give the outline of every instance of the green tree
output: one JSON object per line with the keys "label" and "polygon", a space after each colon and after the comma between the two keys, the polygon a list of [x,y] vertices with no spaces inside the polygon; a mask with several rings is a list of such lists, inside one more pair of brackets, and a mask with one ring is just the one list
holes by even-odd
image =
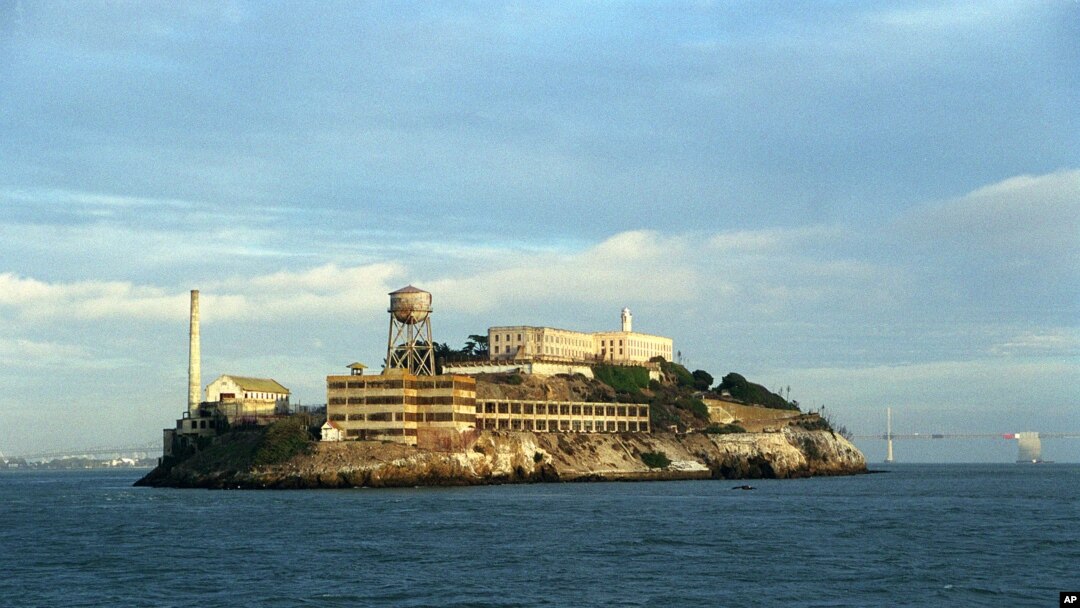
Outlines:
{"label": "green tree", "polygon": [[489,353],[488,337],[484,335],[469,335],[462,352],[466,355],[476,357],[487,357]]}
{"label": "green tree", "polygon": [[714,380],[713,376],[706,371],[698,369],[692,372],[692,376],[694,380],[694,388],[704,391],[708,390],[712,385]]}
{"label": "green tree", "polygon": [[739,374],[733,372],[724,376],[717,388],[718,391],[726,390],[735,398],[751,404],[756,404],[769,408],[780,409],[797,410],[798,408],[787,401],[781,396],[769,391],[761,385],[750,382]]}

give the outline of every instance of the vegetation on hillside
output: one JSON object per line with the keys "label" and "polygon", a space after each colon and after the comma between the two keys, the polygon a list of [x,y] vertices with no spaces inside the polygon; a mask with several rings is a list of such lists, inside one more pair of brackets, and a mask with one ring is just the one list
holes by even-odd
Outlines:
{"label": "vegetation on hillside", "polygon": [[724,376],[721,382],[716,388],[716,392],[727,391],[733,398],[749,404],[754,404],[769,408],[788,410],[799,410],[798,406],[789,402],[779,395],[773,393],[761,385],[747,381],[742,375],[733,372]]}
{"label": "vegetation on hillside", "polygon": [[305,419],[300,416],[294,416],[274,422],[267,427],[255,451],[253,461],[254,465],[267,465],[276,464],[287,461],[294,457],[311,449],[313,444]]}
{"label": "vegetation on hillside", "polygon": [[720,434],[741,433],[745,433],[746,429],[739,425],[734,423],[730,423],[728,424],[711,424],[702,430],[704,432],[710,434]]}
{"label": "vegetation on hillside", "polygon": [[635,367],[608,365],[596,365],[592,369],[596,379],[612,387],[619,393],[638,395],[642,390],[649,387],[649,374],[647,369],[642,367]]}
{"label": "vegetation on hillside", "polygon": [[660,469],[665,468],[671,464],[670,458],[663,452],[643,452],[640,456],[642,461],[649,467]]}

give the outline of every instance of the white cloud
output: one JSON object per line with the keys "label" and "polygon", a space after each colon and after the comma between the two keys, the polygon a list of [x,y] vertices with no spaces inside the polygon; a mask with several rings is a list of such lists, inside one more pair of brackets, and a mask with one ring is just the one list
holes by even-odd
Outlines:
{"label": "white cloud", "polygon": [[36,341],[25,339],[12,339],[0,338],[0,360],[4,361],[5,365],[26,364],[35,365],[63,365],[86,356],[84,349],[75,345]]}
{"label": "white cloud", "polygon": [[907,233],[920,238],[916,240],[932,247],[954,245],[947,252],[990,256],[989,262],[1002,262],[1008,259],[1041,259],[1079,269],[1074,262],[1080,254],[1080,170],[1067,170],[1039,176],[1021,175],[975,190],[963,196],[939,203],[921,206],[900,219],[898,226]]}
{"label": "white cloud", "polygon": [[[289,317],[324,318],[346,312],[369,309],[382,305],[388,292],[394,289],[389,281],[402,275],[402,268],[394,264],[375,264],[348,268],[327,265],[299,272],[279,272],[274,274],[215,282],[201,288],[202,317],[207,321],[255,319],[285,319]],[[187,318],[189,298],[188,292],[170,292],[162,288],[115,281],[44,282],[33,278],[24,278],[9,272],[0,274],[0,311],[7,309],[16,318],[31,323],[43,323],[62,319],[79,321],[137,319],[168,321]]]}
{"label": "white cloud", "polygon": [[1080,332],[1074,329],[1050,329],[1039,332],[1026,332],[1015,335],[1006,341],[995,344],[990,348],[993,355],[1026,357],[1036,356],[1045,357],[1074,357],[1080,355]]}
{"label": "white cloud", "polygon": [[256,277],[209,284],[205,289],[206,294],[205,318],[209,321],[233,319],[296,320],[307,318],[329,318],[348,313],[360,313],[378,309],[386,304],[388,293],[402,286],[396,283],[403,281],[404,269],[401,265],[383,263],[352,267],[340,267],[332,263],[303,271],[284,271]]}
{"label": "white cloud", "polygon": [[25,278],[9,272],[0,274],[0,306],[13,310],[18,317],[34,321],[65,318],[85,320],[108,318],[174,318],[176,307],[182,296],[168,294],[160,288],[134,285],[128,282],[108,281],[83,281],[68,283],[48,283],[30,278]]}
{"label": "white cloud", "polygon": [[487,311],[500,306],[526,307],[541,303],[607,303],[631,300],[656,303],[686,301],[694,298],[700,285],[699,267],[687,263],[689,239],[679,236],[666,236],[650,231],[631,231],[616,235],[584,251],[570,254],[544,253],[510,253],[499,269],[479,272],[468,276],[443,278],[432,281],[429,290],[438,293],[439,300],[453,310]]}

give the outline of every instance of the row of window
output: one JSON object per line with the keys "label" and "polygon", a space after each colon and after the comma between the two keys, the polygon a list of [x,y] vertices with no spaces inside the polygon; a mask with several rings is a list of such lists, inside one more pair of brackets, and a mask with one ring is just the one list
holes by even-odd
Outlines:
{"label": "row of window", "polygon": [[180,424],[180,430],[186,430],[211,429],[215,428],[215,419],[188,419]]}
{"label": "row of window", "polygon": [[260,392],[244,392],[244,399],[251,399],[274,400],[281,398],[285,398],[284,394]]}
{"label": "row of window", "polygon": [[338,396],[328,398],[328,404],[337,406],[344,405],[411,405],[415,406],[464,404],[465,398],[457,398],[453,396],[412,396],[399,395],[393,396],[342,397]]}
{"label": "row of window", "polygon": [[359,439],[370,438],[375,438],[385,436],[416,436],[416,429],[392,428],[386,429],[352,429],[346,431],[346,436]]}
{"label": "row of window", "polygon": [[648,417],[648,406],[642,405],[589,405],[530,403],[505,403],[485,402],[477,406],[478,413],[487,414],[557,415],[570,416],[589,416]]}
{"label": "row of window", "polygon": [[329,420],[341,422],[349,421],[356,422],[362,421],[369,422],[460,422],[473,423],[477,419],[474,414],[458,412],[431,412],[427,413],[399,412],[378,412],[369,414],[357,413],[332,413]]}
{"label": "row of window", "polygon": [[450,380],[409,380],[405,381],[399,380],[359,380],[357,381],[338,381],[328,382],[327,387],[331,390],[354,389],[414,389],[418,390],[427,389],[454,389],[471,390],[476,383],[465,380],[458,381]]}
{"label": "row of window", "polygon": [[645,421],[625,421],[557,420],[486,419],[477,421],[480,429],[555,432],[559,431],[566,432],[649,432],[649,424]]}

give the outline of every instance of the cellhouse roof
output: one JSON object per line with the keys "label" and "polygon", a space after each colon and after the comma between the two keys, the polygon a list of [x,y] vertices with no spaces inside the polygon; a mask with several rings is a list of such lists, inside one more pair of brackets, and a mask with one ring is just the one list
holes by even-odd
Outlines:
{"label": "cellhouse roof", "polygon": [[227,375],[231,379],[244,390],[262,392],[273,393],[290,394],[289,390],[273,379],[256,378]]}

